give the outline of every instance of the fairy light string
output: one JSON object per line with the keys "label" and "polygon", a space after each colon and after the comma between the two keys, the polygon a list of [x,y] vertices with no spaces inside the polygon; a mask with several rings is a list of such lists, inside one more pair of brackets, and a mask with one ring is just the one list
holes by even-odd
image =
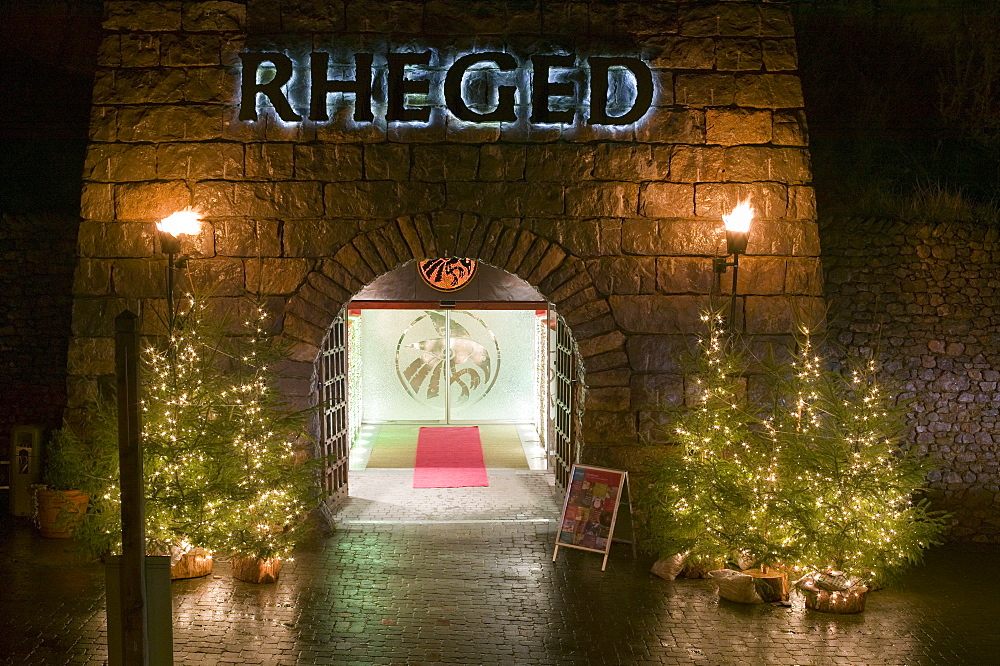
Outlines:
{"label": "fairy light string", "polygon": [[[166,553],[199,547],[218,552],[264,559],[289,556],[298,528],[307,510],[313,483],[312,467],[301,464],[298,453],[306,437],[305,417],[280,399],[273,389],[276,378],[274,368],[288,353],[267,330],[268,314],[262,303],[248,301],[245,314],[234,325],[206,300],[187,293],[168,337],[160,346],[153,341],[143,349],[143,382],[145,391],[142,399],[148,552]],[[117,502],[117,488],[111,487],[104,496],[111,503]],[[112,532],[116,526],[109,523],[103,528]]]}
{"label": "fairy light string", "polygon": [[[652,499],[649,508],[653,543],[664,556],[683,551],[717,562],[740,560],[744,564],[845,572],[857,580],[884,584],[918,559],[923,549],[940,540],[948,517],[931,511],[926,502],[913,500],[934,461],[913,451],[904,439],[905,407],[881,384],[875,360],[856,361],[845,371],[834,369],[819,354],[809,330],[800,329],[796,348],[785,362],[744,359],[742,342],[724,333],[721,316],[706,313],[701,319],[707,328],[686,377],[684,407],[673,413],[672,441],[679,444],[679,455],[663,457],[653,470]],[[759,381],[754,389],[747,382]]]}

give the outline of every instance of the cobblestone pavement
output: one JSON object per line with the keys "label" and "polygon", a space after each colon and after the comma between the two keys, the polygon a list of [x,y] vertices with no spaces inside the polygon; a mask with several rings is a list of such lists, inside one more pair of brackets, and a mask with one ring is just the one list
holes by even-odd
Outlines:
{"label": "cobblestone pavement", "polygon": [[[996,546],[950,546],[933,551],[899,591],[885,590],[871,595],[864,614],[838,617],[805,610],[799,598],[791,608],[720,602],[709,580],[662,581],[648,575],[649,559],[633,560],[629,547],[616,544],[604,574],[597,554],[561,549],[557,563],[550,562],[556,522],[534,512],[554,502],[525,490],[529,508],[498,523],[453,509],[448,523],[417,516],[384,523],[384,506],[362,497],[349,510],[355,513],[332,536],[316,537],[285,568],[277,585],[256,586],[231,580],[227,564],[218,563],[215,577],[173,583],[176,664],[697,664],[924,665],[1000,664],[1000,589]],[[28,525],[0,518],[0,554],[9,572],[0,592],[0,664],[103,664],[107,655],[101,567],[73,560],[66,542],[41,539]],[[510,478],[524,487],[544,480]],[[390,483],[382,476],[372,487]],[[406,495],[399,487],[384,492]]]}

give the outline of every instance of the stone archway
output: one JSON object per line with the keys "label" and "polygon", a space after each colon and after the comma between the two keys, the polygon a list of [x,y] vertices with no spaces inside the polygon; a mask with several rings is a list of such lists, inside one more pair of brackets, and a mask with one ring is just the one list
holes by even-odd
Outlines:
{"label": "stone archway", "polygon": [[[750,195],[759,214],[745,259],[738,306],[742,330],[763,340],[788,339],[794,309],[822,307],[818,242],[801,91],[795,68],[793,26],[788,8],[729,2],[697,3],[667,13],[638,11],[634,2],[610,2],[600,11],[627,17],[613,49],[589,28],[590,15],[543,3],[513,15],[505,10],[467,22],[440,20],[463,3],[436,2],[434,11],[398,12],[365,12],[361,2],[335,21],[303,7],[314,3],[286,0],[280,17],[271,17],[268,3],[244,11],[238,3],[220,13],[213,2],[194,3],[183,12],[122,12],[110,14],[98,72],[82,195],[72,335],[67,356],[69,409],[92,397],[113,372],[108,312],[127,306],[147,317],[163,303],[165,258],[153,222],[189,205],[202,211],[209,227],[185,248],[191,270],[203,270],[222,300],[258,293],[267,298],[295,355],[282,371],[282,396],[307,403],[313,363],[329,322],[360,286],[409,259],[449,255],[472,256],[524,278],[554,303],[574,332],[587,373],[586,462],[634,469],[636,443],[652,434],[663,402],[683,400],[683,379],[675,358],[699,330],[698,316],[714,286],[712,258],[722,252],[721,215]],[[538,124],[525,109],[514,123],[463,123],[440,101],[431,101],[429,122],[354,122],[346,104],[324,122],[287,123],[264,107],[249,120],[242,107],[240,61],[255,49],[328,52],[337,67],[353,64],[358,45],[384,48],[402,30],[444,65],[479,32],[496,36],[497,48],[521,53],[529,43],[548,43],[576,54],[575,66],[599,54],[641,60],[654,72],[655,97],[647,115],[628,126],[591,125],[580,114],[572,123]],[[163,34],[220,47],[149,61],[142,45],[159,44]],[[733,58],[726,46],[735,36],[764,58]],[[524,52],[517,77],[534,75],[530,53]],[[676,31],[678,25],[713,25],[710,33]],[[277,42],[269,31],[287,15]]]}
{"label": "stone archway", "polygon": [[[338,335],[331,326],[342,325],[344,305],[367,284],[412,260],[444,255],[467,256],[494,266],[520,278],[543,294],[559,313],[561,326],[565,327],[567,344],[576,359],[572,390],[577,394],[576,403],[582,409],[574,413],[573,443],[566,444],[577,452],[581,447],[587,425],[579,418],[584,406],[585,370],[589,359],[596,359],[602,373],[610,371],[627,387],[629,373],[626,353],[621,347],[625,336],[614,328],[607,300],[599,296],[584,263],[557,244],[531,231],[496,222],[481,221],[458,228],[461,233],[446,234],[454,228],[425,215],[397,220],[357,235],[331,257],[320,259],[288,302],[285,310],[283,334],[293,345],[298,367],[292,378],[290,389],[299,396],[310,394],[314,403],[317,398],[318,377],[311,363],[307,371],[306,362],[317,359],[332,336]],[[577,327],[585,332],[575,336]],[[346,450],[342,442],[336,449]]]}
{"label": "stone archway", "polygon": [[[353,295],[375,278],[411,260],[439,256],[439,247],[454,255],[475,258],[525,279],[551,302],[572,329],[589,379],[597,374],[597,382],[588,393],[588,411],[596,407],[599,415],[585,418],[582,430],[598,436],[627,423],[626,433],[635,433],[635,417],[612,417],[599,409],[611,399],[620,407],[628,407],[630,368],[625,348],[626,336],[619,330],[612,316],[608,300],[597,291],[586,263],[560,245],[528,229],[493,220],[462,216],[461,225],[439,221],[439,216],[416,216],[399,219],[359,234],[327,258],[319,259],[286,304],[282,334],[293,344],[298,367],[291,377],[293,393],[301,398],[310,395],[313,363],[331,322]],[[448,221],[452,216],[441,214]]]}

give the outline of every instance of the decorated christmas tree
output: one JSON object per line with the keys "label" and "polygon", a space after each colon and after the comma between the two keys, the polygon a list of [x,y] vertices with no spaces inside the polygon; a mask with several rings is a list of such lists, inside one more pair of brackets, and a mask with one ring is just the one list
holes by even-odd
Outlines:
{"label": "decorated christmas tree", "polygon": [[811,337],[804,330],[789,368],[776,375],[777,396],[772,416],[765,423],[770,440],[783,451],[786,504],[800,550],[794,564],[803,569],[832,570],[868,584],[890,584],[903,569],[918,561],[924,549],[938,541],[946,525],[946,516],[929,511],[927,500],[920,499],[921,489],[934,461],[904,439],[906,407],[881,385],[875,361],[854,361],[845,369],[835,372],[815,352]]}
{"label": "decorated christmas tree", "polygon": [[231,511],[226,497],[231,474],[229,470],[233,424],[222,409],[222,397],[230,382],[227,371],[232,343],[225,336],[226,322],[209,317],[206,302],[188,297],[171,327],[168,338],[162,346],[150,344],[143,349],[142,398],[144,469],[146,480],[146,533],[149,552],[170,552],[172,548],[202,547],[214,550],[221,546],[217,533],[217,523]]}
{"label": "decorated christmas tree", "polygon": [[300,445],[306,440],[304,416],[280,400],[272,389],[275,366],[287,355],[276,339],[265,332],[267,315],[261,304],[252,305],[243,322],[244,335],[233,348],[225,375],[227,386],[221,391],[216,420],[227,425],[225,440],[227,451],[221,473],[223,505],[212,503],[212,540],[216,548],[244,557],[267,559],[287,556],[293,546],[295,533],[308,506],[313,487],[314,467],[306,461]]}
{"label": "decorated christmas tree", "polygon": [[733,341],[724,336],[719,315],[702,315],[709,333],[698,342],[698,353],[688,361],[685,406],[671,414],[673,427],[666,435],[677,449],[660,458],[653,470],[653,491],[647,495],[646,506],[653,546],[663,555],[685,552],[694,557],[720,563],[738,560],[755,567],[771,565],[790,558],[796,545],[784,512],[780,445],[763,437],[757,408],[748,401],[744,362]]}
{"label": "decorated christmas tree", "polygon": [[[244,557],[267,559],[286,556],[292,548],[312,491],[313,467],[298,454],[307,438],[304,415],[277,399],[272,389],[276,376],[274,368],[287,354],[276,338],[265,331],[266,313],[260,303],[248,303],[246,316],[234,326],[228,317],[213,315],[206,301],[189,296],[172,322],[167,340],[144,347],[142,358],[143,463],[145,476],[147,552],[176,555],[197,547]],[[91,553],[115,552],[121,547],[117,482],[111,477],[84,530]],[[113,440],[116,422],[106,419],[88,421],[111,430]]]}
{"label": "decorated christmas tree", "polygon": [[875,363],[862,363],[848,372],[833,368],[816,354],[810,335],[803,333],[789,363],[761,362],[763,384],[771,388],[770,397],[758,396],[756,406],[748,399],[743,381],[749,366],[740,355],[740,340],[724,335],[717,316],[704,316],[708,331],[688,369],[686,405],[672,412],[672,428],[666,435],[675,453],[660,456],[651,471],[651,483],[644,502],[649,523],[649,545],[662,556],[684,553],[751,566],[778,566],[801,571],[831,572],[857,582],[884,584],[909,565],[918,561],[923,550],[938,541],[946,525],[946,516],[932,512],[918,495],[934,462],[903,439],[906,408],[879,384]]}

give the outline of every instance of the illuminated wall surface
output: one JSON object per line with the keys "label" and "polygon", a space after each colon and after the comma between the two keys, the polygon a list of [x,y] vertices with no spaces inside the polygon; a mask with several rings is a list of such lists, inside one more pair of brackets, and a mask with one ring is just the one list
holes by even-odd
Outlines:
{"label": "illuminated wall surface", "polygon": [[[683,401],[685,386],[678,359],[700,330],[699,311],[728,297],[730,273],[720,283],[711,262],[726,250],[720,216],[749,195],[757,213],[740,267],[736,323],[763,355],[768,344],[789,344],[794,315],[816,316],[825,306],[818,234],[793,25],[786,4],[767,2],[478,2],[466,0],[273,0],[266,2],[107,2],[84,179],[68,370],[69,413],[112,379],[112,314],[127,306],[140,313],[146,334],[159,333],[165,298],[165,258],[153,231],[156,220],[189,205],[205,213],[205,232],[182,243],[189,259],[182,281],[211,292],[219,309],[236,308],[246,293],[262,292],[294,354],[280,386],[287,398],[308,405],[318,345],[344,303],[377,277],[411,260],[455,255],[477,259],[521,277],[545,296],[568,322],[579,350],[587,392],[579,437],[586,462],[631,470],[639,462],[640,441],[656,438],[663,405]],[[960,516],[967,534],[996,534],[997,489],[984,464],[988,436],[946,415],[958,433],[930,420],[912,435],[945,461],[932,486],[953,505],[976,505]],[[261,86],[252,90],[252,109],[244,104],[243,82]],[[243,67],[256,57],[261,65],[252,77]],[[936,332],[927,349],[934,354],[943,339]]]}
{"label": "illuminated wall surface", "polygon": [[[246,294],[261,291],[294,355],[280,386],[287,399],[309,404],[316,353],[330,323],[348,299],[377,277],[411,260],[453,255],[474,258],[519,276],[546,297],[569,324],[579,351],[587,392],[580,437],[587,462],[633,468],[643,439],[655,436],[662,406],[685,395],[678,359],[700,329],[699,311],[727,297],[728,280],[719,283],[711,261],[725,249],[721,215],[749,195],[758,213],[741,266],[737,325],[762,346],[788,343],[793,312],[818,313],[823,307],[819,246],[792,21],[785,5],[767,2],[472,2],[464,0],[205,2],[108,2],[94,96],[84,182],[68,373],[70,410],[95,393],[113,372],[111,313],[126,305],[140,313],[146,334],[158,333],[165,303],[165,257],[153,230],[156,220],[189,205],[205,214],[204,233],[182,242],[189,259],[180,282],[212,293],[214,308],[236,308]],[[243,108],[243,81],[261,86],[286,77],[281,86],[252,92],[252,109]],[[279,54],[245,78],[244,64],[265,53]],[[362,385],[367,392],[371,376],[366,363]]]}

